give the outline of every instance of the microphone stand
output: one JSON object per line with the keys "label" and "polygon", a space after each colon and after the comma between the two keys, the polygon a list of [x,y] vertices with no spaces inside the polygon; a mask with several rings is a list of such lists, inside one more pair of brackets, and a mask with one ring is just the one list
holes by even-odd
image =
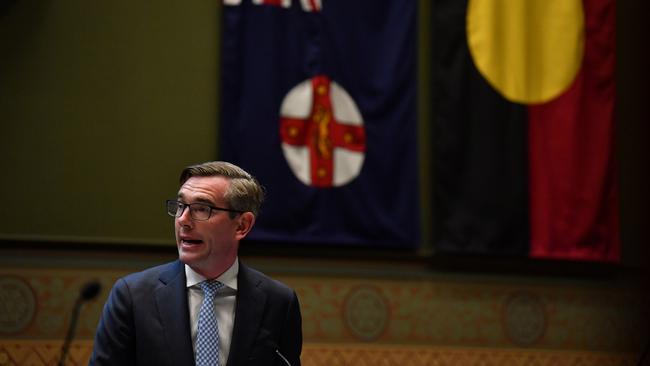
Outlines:
{"label": "microphone stand", "polygon": [[284,355],[280,352],[279,347],[276,343],[270,340],[268,342],[270,346],[274,349],[274,351],[280,358],[283,362],[285,364],[288,366],[292,366],[291,364]]}
{"label": "microphone stand", "polygon": [[282,354],[278,349],[275,349],[276,354],[282,359],[287,366],[291,366],[291,365],[287,359]]}
{"label": "microphone stand", "polygon": [[58,366],[65,366],[65,361],[68,355],[70,345],[73,339],[81,308],[84,302],[95,298],[99,293],[101,289],[100,282],[92,281],[83,286],[78,297],[75,302],[73,309],[70,323],[64,343],[62,347],[62,353],[59,361]]}
{"label": "microphone stand", "polygon": [[83,302],[81,298],[77,298],[73,310],[71,320],[64,343],[62,347],[62,353],[59,361],[58,366],[65,366],[65,361],[68,355],[69,347],[74,336],[76,326],[80,312],[81,306]]}

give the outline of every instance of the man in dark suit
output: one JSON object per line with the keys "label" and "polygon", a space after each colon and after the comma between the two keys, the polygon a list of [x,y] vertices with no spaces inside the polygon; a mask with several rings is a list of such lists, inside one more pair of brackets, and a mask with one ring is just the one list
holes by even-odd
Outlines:
{"label": "man in dark suit", "polygon": [[[237,255],[239,243],[253,228],[263,197],[263,189],[252,176],[237,166],[224,162],[209,162],[185,168],[181,174],[178,198],[167,202],[167,212],[175,218],[175,232],[179,260],[121,278],[115,284],[105,305],[96,336],[90,365],[154,365],[158,366],[211,365],[231,366],[244,365],[300,365],[302,338],[300,306],[295,292],[285,285],[272,279],[240,262]],[[216,288],[214,296],[209,288]]]}

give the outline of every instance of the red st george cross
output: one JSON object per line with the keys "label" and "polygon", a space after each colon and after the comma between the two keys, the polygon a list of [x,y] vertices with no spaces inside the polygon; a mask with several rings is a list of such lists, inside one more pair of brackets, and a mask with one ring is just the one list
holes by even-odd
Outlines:
{"label": "red st george cross", "polygon": [[334,162],[333,157],[335,147],[361,153],[365,152],[365,129],[361,126],[356,126],[340,123],[346,121],[337,121],[334,116],[332,102],[330,96],[330,81],[327,76],[319,75],[311,79],[312,89],[312,107],[310,115],[304,119],[281,116],[280,136],[283,142],[289,145],[308,147],[310,158],[310,169],[312,185],[316,187],[331,187],[333,183]]}

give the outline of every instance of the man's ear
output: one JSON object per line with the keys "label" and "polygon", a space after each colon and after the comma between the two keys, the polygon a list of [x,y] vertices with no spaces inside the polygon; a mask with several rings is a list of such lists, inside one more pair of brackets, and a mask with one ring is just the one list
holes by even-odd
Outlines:
{"label": "man's ear", "polygon": [[254,225],[255,221],[255,215],[251,212],[244,212],[237,217],[237,226],[235,234],[237,240],[243,239],[250,231]]}

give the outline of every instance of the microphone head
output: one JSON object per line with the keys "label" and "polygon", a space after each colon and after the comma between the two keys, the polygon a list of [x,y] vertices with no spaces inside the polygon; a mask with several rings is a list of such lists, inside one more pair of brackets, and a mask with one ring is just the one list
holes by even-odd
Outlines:
{"label": "microphone head", "polygon": [[80,298],[82,301],[86,301],[90,300],[94,298],[98,295],[101,290],[101,284],[97,281],[92,281],[87,283],[82,287],[82,288],[80,292]]}

